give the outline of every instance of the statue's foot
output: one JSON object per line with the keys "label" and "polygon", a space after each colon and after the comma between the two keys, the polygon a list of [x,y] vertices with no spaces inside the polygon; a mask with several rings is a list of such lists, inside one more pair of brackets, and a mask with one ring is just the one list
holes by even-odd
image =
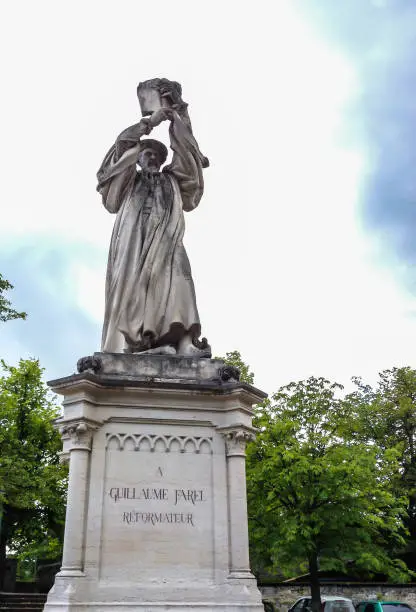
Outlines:
{"label": "statue's foot", "polygon": [[153,348],[138,352],[135,354],[141,354],[141,355],[145,354],[158,355],[176,355],[176,349],[171,345],[164,345],[159,347]]}
{"label": "statue's foot", "polygon": [[211,350],[209,349],[199,349],[196,347],[192,345],[190,345],[190,346],[183,350],[183,352],[178,352],[177,355],[180,356],[198,357],[199,358],[207,357],[210,358],[211,356]]}
{"label": "statue's foot", "polygon": [[195,346],[191,339],[189,341],[189,337],[185,336],[179,344],[178,349],[176,354],[179,356],[188,357],[199,357],[197,358],[206,357],[211,357],[211,348],[207,342],[203,343],[199,343],[199,346]]}

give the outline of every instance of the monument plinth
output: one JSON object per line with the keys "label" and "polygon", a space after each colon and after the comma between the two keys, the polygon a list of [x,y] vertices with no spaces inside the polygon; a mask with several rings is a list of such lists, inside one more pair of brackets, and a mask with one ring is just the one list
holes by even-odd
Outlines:
{"label": "monument plinth", "polygon": [[245,472],[245,443],[253,437],[252,406],[266,396],[258,390],[237,380],[238,373],[219,360],[171,356],[98,353],[79,362],[81,373],[50,382],[52,390],[64,396],[64,414],[59,422],[64,444],[62,457],[69,460],[69,485],[63,561],[45,608],[47,612],[129,610],[221,610],[229,612],[263,610],[260,594],[249,566]]}

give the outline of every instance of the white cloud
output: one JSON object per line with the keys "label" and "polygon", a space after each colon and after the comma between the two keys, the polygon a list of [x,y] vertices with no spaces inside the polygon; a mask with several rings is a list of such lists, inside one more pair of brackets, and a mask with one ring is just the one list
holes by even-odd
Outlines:
{"label": "white cloud", "polygon": [[72,289],[75,303],[97,321],[102,318],[105,265],[104,247],[109,243],[113,219],[101,206],[95,190],[95,171],[116,134],[139,118],[135,90],[138,80],[164,75],[181,81],[201,149],[210,157],[211,166],[206,172],[206,192],[199,209],[187,216],[186,242],[192,265],[204,330],[217,354],[238,348],[256,371],[258,384],[270,391],[283,383],[312,374],[329,376],[345,382],[353,374],[373,375],[377,370],[411,358],[416,326],[408,317],[409,303],[392,278],[374,265],[366,236],[362,235],[357,218],[359,189],[367,161],[364,150],[347,142],[347,108],[360,87],[352,64],[319,41],[294,9],[292,1],[260,3],[211,2],[205,5],[189,2],[164,2],[141,9],[139,2],[25,2],[26,20],[22,22],[20,5],[8,5],[9,25],[0,44],[13,52],[3,77],[6,94],[2,123],[3,208],[1,234],[6,242],[47,233],[59,240],[89,244],[98,251],[94,262],[74,256]]}

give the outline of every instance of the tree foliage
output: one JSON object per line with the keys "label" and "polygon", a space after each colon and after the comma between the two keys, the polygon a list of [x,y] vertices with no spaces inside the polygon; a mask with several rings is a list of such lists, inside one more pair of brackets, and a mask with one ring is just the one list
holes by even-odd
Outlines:
{"label": "tree foliage", "polygon": [[[318,568],[351,572],[351,563],[361,577],[383,572],[393,580],[406,581],[412,575],[403,559],[408,563],[408,558],[398,554],[404,546],[414,554],[416,546],[416,371],[409,368],[395,368],[381,373],[379,383],[375,389],[355,378],[357,390],[346,397],[342,397],[342,387],[323,378],[313,378],[284,386],[268,400],[257,407],[253,423],[258,429],[257,439],[247,447],[247,481],[251,564],[259,572],[267,570],[289,576],[302,571],[309,571],[315,610],[319,604]],[[237,366],[253,382],[254,375],[235,351],[226,355],[226,362]]]}
{"label": "tree foliage", "polygon": [[13,289],[13,285],[3,277],[0,272],[0,321],[4,322],[15,319],[26,319],[26,312],[19,312],[12,308],[12,305],[9,299],[6,298],[5,293],[10,290]]}
{"label": "tree foliage", "polygon": [[60,434],[53,428],[53,420],[58,417],[59,411],[42,380],[42,371],[37,360],[20,360],[18,367],[11,367],[2,362],[3,375],[0,380],[0,500],[3,505],[3,511],[0,541],[0,564],[4,562],[6,546],[21,556],[44,557],[56,556],[59,551],[62,538],[65,513],[65,497],[67,474],[67,468],[59,463],[59,452],[61,448]]}
{"label": "tree foliage", "polygon": [[403,552],[403,557],[412,569],[416,571],[416,370],[406,367],[383,370],[379,375],[379,379],[375,388],[365,384],[359,377],[354,379],[357,390],[347,397],[353,417],[349,424],[354,423],[354,427],[349,429],[348,435],[352,438],[373,444],[382,454],[388,451],[394,451],[398,457],[398,467],[391,481],[398,495],[405,495],[407,502],[407,512],[405,520],[409,533]]}
{"label": "tree foliage", "polygon": [[247,460],[249,514],[252,548],[265,556],[265,542],[271,569],[279,569],[291,573],[303,567],[310,572],[313,604],[317,610],[320,600],[317,568],[343,570],[348,562],[354,560],[356,567],[368,573],[385,572],[395,580],[408,578],[407,566],[398,559],[392,559],[388,551],[404,542],[403,516],[406,509],[405,501],[391,486],[391,481],[397,470],[397,452],[393,449],[380,449],[365,441],[345,439],[346,424],[349,420],[348,407],[339,396],[342,387],[322,378],[313,377],[281,388],[271,399],[258,409],[256,424],[259,429],[256,441],[249,445]]}

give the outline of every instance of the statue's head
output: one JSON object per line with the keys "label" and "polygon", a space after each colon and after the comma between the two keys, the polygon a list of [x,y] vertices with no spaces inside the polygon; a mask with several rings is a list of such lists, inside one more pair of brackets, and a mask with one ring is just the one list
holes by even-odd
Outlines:
{"label": "statue's head", "polygon": [[161,166],[167,159],[168,151],[164,144],[154,139],[144,139],[139,142],[141,142],[141,146],[137,162],[143,171],[148,172],[158,172]]}

